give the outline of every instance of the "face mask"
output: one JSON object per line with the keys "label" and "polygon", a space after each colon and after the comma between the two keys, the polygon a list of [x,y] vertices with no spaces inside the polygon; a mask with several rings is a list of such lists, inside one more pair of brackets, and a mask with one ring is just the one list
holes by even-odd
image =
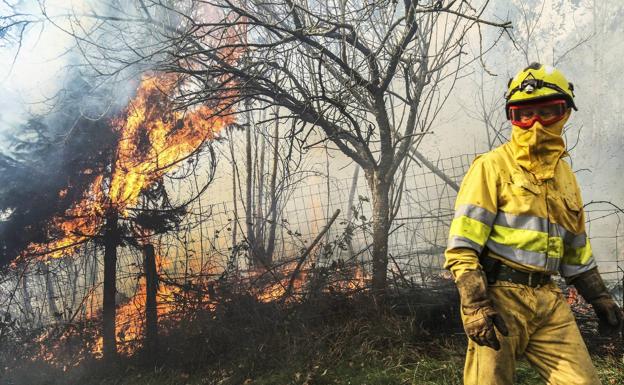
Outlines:
{"label": "face mask", "polygon": [[561,135],[563,128],[569,117],[569,111],[564,118],[548,126],[543,126],[538,120],[529,128],[522,128],[514,125],[512,129],[512,137],[511,141],[515,158],[518,164],[534,175],[539,180],[549,179],[553,177],[555,168],[559,160],[565,151],[565,144]]}

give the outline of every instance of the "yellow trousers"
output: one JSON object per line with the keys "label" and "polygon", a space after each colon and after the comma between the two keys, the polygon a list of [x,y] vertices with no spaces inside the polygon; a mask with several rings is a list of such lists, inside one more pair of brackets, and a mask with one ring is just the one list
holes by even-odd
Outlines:
{"label": "yellow trousers", "polygon": [[537,288],[506,282],[499,281],[488,287],[488,292],[496,309],[504,319],[509,330],[509,334],[506,338],[496,332],[502,348],[498,351],[478,345],[470,339],[468,347],[464,371],[464,385],[514,385],[515,364],[518,357],[524,355],[548,385],[594,385],[601,384],[584,342],[581,336],[573,315],[559,288],[553,283]]}

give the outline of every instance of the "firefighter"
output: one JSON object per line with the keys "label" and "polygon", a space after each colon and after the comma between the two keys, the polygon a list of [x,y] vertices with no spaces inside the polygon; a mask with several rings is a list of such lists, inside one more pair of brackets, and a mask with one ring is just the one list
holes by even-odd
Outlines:
{"label": "firefighter", "polygon": [[475,159],[463,181],[455,204],[455,215],[450,228],[445,267],[453,273],[460,296],[462,321],[469,340],[464,371],[464,384],[513,384],[516,358],[524,355],[548,384],[600,384],[599,380],[572,313],[559,287],[551,278],[558,273],[591,304],[599,319],[601,331],[614,333],[621,331],[624,315],[606,288],[598,271],[585,228],[585,217],[579,188],[575,176],[567,162],[562,130],[575,106],[573,88],[561,72],[550,66],[532,63],[510,80],[506,96],[506,114],[512,125],[511,141]]}

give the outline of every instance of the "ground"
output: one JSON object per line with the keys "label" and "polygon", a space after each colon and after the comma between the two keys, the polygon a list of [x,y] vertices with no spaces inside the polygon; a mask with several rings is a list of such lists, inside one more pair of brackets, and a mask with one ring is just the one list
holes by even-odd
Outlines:
{"label": "ground", "polygon": [[[206,371],[200,370],[194,373],[180,371],[158,370],[154,371],[132,370],[122,376],[102,379],[98,384],[107,385],[237,385],[369,385],[447,385],[462,384],[462,370],[465,344],[459,337],[451,337],[438,340],[427,341],[425,345],[433,350],[431,354],[409,352],[407,347],[395,347],[385,352],[371,352],[369,356],[354,355],[335,362],[314,362],[288,363],[280,367],[252,376],[240,375],[250,369],[241,367],[238,374],[236,370]],[[594,355],[594,360],[599,372],[603,384],[624,384],[624,359],[620,358]],[[517,385],[545,384],[525,360],[520,360],[517,371]]]}
{"label": "ground", "polygon": [[[462,383],[462,372],[466,339],[459,323],[456,299],[445,290],[428,290],[403,293],[382,306],[376,306],[368,295],[350,296],[326,293],[301,302],[285,303],[263,303],[248,295],[233,296],[215,309],[190,311],[171,319],[161,319],[158,354],[147,354],[139,348],[113,365],[104,365],[101,360],[86,358],[76,363],[78,347],[84,346],[84,340],[65,338],[61,349],[39,358],[24,358],[25,352],[38,350],[16,350],[17,344],[0,344],[0,384],[5,385],[298,385],[386,385],[394,384],[453,385]],[[597,335],[592,314],[578,314],[581,328],[604,385],[624,384],[624,347],[619,337],[602,338]],[[526,361],[519,361],[516,385],[543,384]],[[53,338],[35,340],[38,345],[50,341],[55,347]],[[74,327],[80,336],[89,335],[78,327]],[[53,364],[46,358],[51,356],[55,358]]]}

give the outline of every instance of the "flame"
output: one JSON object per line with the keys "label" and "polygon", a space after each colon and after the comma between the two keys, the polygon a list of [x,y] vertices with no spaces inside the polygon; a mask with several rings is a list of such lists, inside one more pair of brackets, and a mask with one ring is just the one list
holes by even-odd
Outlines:
{"label": "flame", "polygon": [[[160,178],[177,164],[199,149],[208,140],[213,139],[214,134],[233,121],[231,115],[225,117],[215,114],[215,109],[205,106],[201,106],[190,113],[175,111],[166,114],[162,111],[171,111],[174,107],[168,99],[174,92],[179,82],[175,75],[165,75],[160,77],[150,76],[144,78],[136,98],[130,104],[125,119],[118,119],[114,124],[119,127],[121,135],[116,161],[108,195],[112,203],[123,212],[124,209],[136,203],[142,190]],[[216,109],[226,109],[222,105]]]}
{"label": "flame", "polygon": [[[319,278],[315,276],[315,265],[313,261],[308,261],[301,268],[293,281],[292,277],[296,268],[296,263],[292,262],[284,265],[278,271],[274,271],[269,283],[261,284],[255,283],[252,292],[258,301],[263,302],[270,302],[282,300],[286,303],[289,303],[303,297],[309,289],[309,283]],[[370,283],[370,278],[361,266],[346,266],[341,264],[331,269],[331,274],[327,275],[327,279],[322,286],[322,291],[326,293],[334,292],[340,292],[349,295],[362,290],[368,287]],[[257,282],[266,272],[256,270],[250,272],[252,279]]]}
{"label": "flame", "polygon": [[95,229],[99,228],[103,222],[104,214],[104,209],[101,203],[104,197],[104,193],[102,189],[102,184],[104,179],[104,175],[98,175],[85,193],[82,200],[74,206],[66,211],[64,216],[53,218],[51,222],[55,233],[63,234],[54,241],[43,244],[31,244],[22,255],[22,257],[29,255],[40,256],[40,259],[55,258],[60,258],[75,251],[78,246],[91,237],[95,235]]}
{"label": "flame", "polygon": [[[79,245],[98,235],[104,223],[105,214],[111,207],[121,215],[126,214],[127,209],[136,204],[142,191],[201,148],[206,141],[212,140],[221,129],[234,121],[231,111],[226,105],[230,100],[225,99],[215,107],[202,106],[190,111],[175,111],[172,100],[180,81],[175,75],[144,76],[135,97],[122,115],[112,120],[111,125],[118,132],[119,141],[109,176],[97,175],[79,202],[66,211],[64,215],[52,219],[51,223],[56,240],[45,244],[31,244],[22,257],[34,255],[41,259],[58,258],[74,253]],[[117,308],[116,332],[121,352],[126,345],[126,353],[131,354],[135,345],[124,342],[140,341],[143,333],[143,319],[146,294],[146,288],[144,279],[139,282],[136,293],[128,302]],[[179,290],[160,284],[158,291],[158,316],[169,314],[173,308],[174,298]],[[96,356],[102,351],[102,342],[101,337],[92,349]],[[98,302],[98,294],[92,291],[90,300]],[[94,171],[88,168],[83,174],[88,175]],[[68,193],[64,190],[58,194],[61,198]],[[158,263],[162,271],[162,258]],[[100,314],[89,314],[93,317]]]}
{"label": "flame", "polygon": [[[119,140],[115,158],[112,162],[112,174],[107,178],[103,175],[98,175],[84,194],[82,200],[66,211],[65,215],[53,218],[51,222],[54,233],[50,235],[57,240],[44,244],[31,244],[23,255],[35,255],[42,259],[62,257],[74,253],[78,245],[87,241],[98,234],[103,224],[105,213],[112,207],[123,216],[128,208],[136,204],[142,191],[201,148],[204,143],[214,138],[215,134],[234,121],[229,99],[225,98],[213,107],[203,105],[189,111],[179,111],[174,108],[173,98],[182,82],[177,75],[164,74],[144,76],[136,95],[122,115],[112,120],[111,124],[118,133]],[[60,193],[61,197],[67,194],[65,190]],[[85,171],[85,175],[92,173],[90,169]]]}
{"label": "flame", "polygon": [[[208,141],[212,140],[221,129],[234,122],[232,107],[235,91],[226,91],[212,99],[216,105],[204,105],[183,111],[175,109],[174,100],[179,90],[189,86],[181,76],[169,74],[152,74],[143,76],[135,96],[121,115],[111,120],[110,124],[118,136],[117,147],[107,175],[96,175],[81,199],[63,214],[51,220],[49,238],[54,240],[45,244],[31,244],[19,258],[34,257],[41,259],[58,258],[74,254],[79,245],[100,235],[108,212],[113,209],[123,218],[131,207],[137,204],[142,192],[195,153]],[[124,342],[140,340],[143,333],[143,325],[146,290],[145,279],[138,282],[136,294],[127,302],[117,308],[116,334],[122,352]],[[241,48],[228,48],[228,41],[241,39],[241,31],[226,27],[223,35],[206,37],[224,42],[226,48],[219,51],[220,59],[233,62],[242,56]],[[174,309],[175,301],[181,289],[161,284],[158,289],[158,316],[170,315]],[[235,88],[228,79],[216,79],[226,90]],[[102,340],[100,337],[92,351],[97,353],[102,351]],[[68,188],[59,192],[59,198],[64,199],[68,194]],[[84,169],[82,175],[93,175],[94,169]],[[89,299],[97,302],[99,294],[93,292]],[[204,17],[210,16],[210,10],[206,8]],[[215,304],[204,303],[211,310]],[[161,260],[159,270],[164,268]],[[90,314],[93,318],[99,314]]]}
{"label": "flame", "polygon": [[579,296],[578,293],[575,288],[571,287],[572,288],[569,288],[566,300],[569,306],[570,305],[571,306],[576,304],[579,300]]}
{"label": "flame", "polygon": [[[281,270],[275,274],[282,278],[276,279],[275,275],[271,277],[271,281],[262,285],[254,285],[255,287],[252,291],[258,301],[267,303],[283,299],[290,302],[294,297],[285,298],[286,294],[296,295],[302,291],[307,281],[307,271],[299,271],[294,280],[292,280],[292,276],[296,268],[296,262],[292,262],[285,265]],[[251,273],[254,278],[264,275],[267,271],[259,270],[254,270]],[[290,286],[290,293],[288,293],[289,287]]]}
{"label": "flame", "polygon": [[[260,302],[266,303],[280,301],[291,303],[301,298],[309,287],[308,283],[314,279],[314,267],[306,263],[293,282],[291,296],[285,296],[297,261],[292,261],[276,268],[271,275],[265,270],[258,269],[247,272],[247,281],[234,281],[234,285],[240,287],[246,284],[251,285],[250,293]],[[194,313],[199,309],[212,312],[217,311],[219,305],[218,298],[210,298],[208,294],[208,286],[216,286],[218,282],[206,278],[214,275],[214,267],[198,270],[198,277],[194,280],[193,287],[198,289],[197,293],[188,293],[178,286],[160,284],[157,293],[157,311],[159,323],[164,319],[175,322],[180,320],[184,314]],[[140,278],[136,291],[132,297],[117,308],[116,319],[116,333],[118,352],[123,355],[130,356],[143,346],[143,339],[145,332],[145,317],[146,285],[145,278]],[[332,278],[322,292],[339,292],[350,295],[367,287],[371,279],[360,266],[340,263],[332,268]],[[88,334],[81,340],[83,344],[79,351],[71,354],[70,366],[76,366],[88,356],[102,358],[103,344],[97,320],[100,314],[98,310],[87,315]],[[65,345],[77,346],[75,344],[66,344],[65,341],[77,337],[70,332],[65,334],[50,346],[49,341],[57,339],[50,337],[50,332],[45,332],[38,339],[41,343],[41,348],[32,360],[41,360],[56,365],[68,365],[61,353]],[[170,261],[157,254],[156,259],[158,275],[161,276],[169,269]],[[193,308],[180,308],[180,299],[183,295],[188,300],[186,305],[193,303]],[[158,331],[166,333],[166,328],[161,326]],[[232,286],[232,282],[221,282],[227,286]],[[99,292],[93,291],[92,296],[98,296]],[[75,333],[82,336],[85,332]],[[218,286],[212,290],[219,291]],[[181,309],[187,313],[180,313]]]}
{"label": "flame", "polygon": [[[135,294],[125,303],[117,307],[116,314],[116,335],[119,353],[130,355],[141,345],[144,336],[145,318],[145,307],[147,292],[146,280],[144,276],[140,280]],[[181,292],[179,288],[159,283],[157,291],[157,312],[159,319],[164,316],[171,314],[175,309],[176,296]],[[103,348],[103,338],[100,336],[93,348],[94,356],[98,358],[102,356]],[[161,256],[156,255],[157,271],[159,276],[168,265]]]}

